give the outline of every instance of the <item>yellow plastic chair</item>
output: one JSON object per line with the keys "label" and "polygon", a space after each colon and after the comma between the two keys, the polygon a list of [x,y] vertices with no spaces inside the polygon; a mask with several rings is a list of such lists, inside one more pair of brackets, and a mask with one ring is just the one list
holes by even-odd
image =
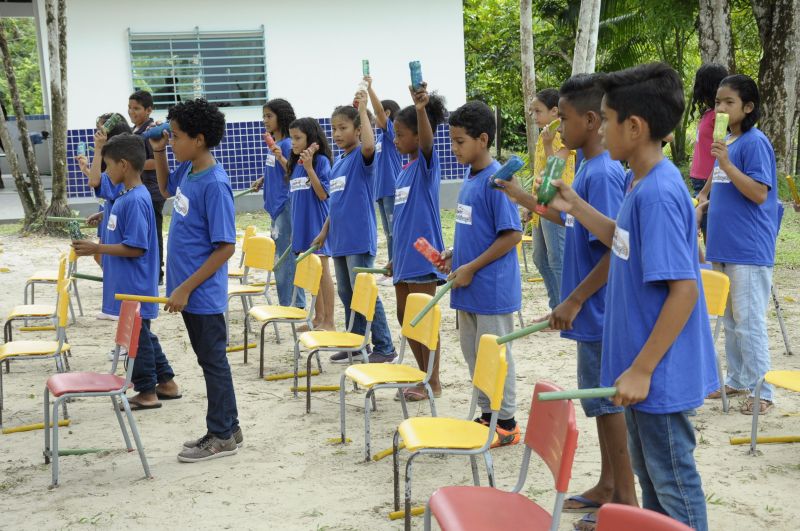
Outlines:
{"label": "yellow plastic chair", "polygon": [[[495,429],[502,400],[507,371],[506,346],[497,344],[497,335],[484,334],[480,339],[473,379],[473,393],[468,415],[466,419],[442,417],[413,417],[402,422],[396,430],[393,440],[394,511],[399,511],[399,465],[398,450],[402,439],[406,449],[412,452],[406,463],[405,490],[405,515],[406,529],[410,529],[412,464],[417,456],[425,454],[437,454],[466,455],[470,457],[474,484],[480,486],[476,457],[481,454],[485,461],[490,486],[495,487],[493,466],[489,447],[498,439]],[[490,400],[491,416],[489,426],[474,421],[479,392],[483,392]]]}
{"label": "yellow plastic chair", "polygon": [[[27,324],[28,320],[55,320],[60,291],[58,288],[61,284],[57,284],[57,297],[56,304],[29,304],[14,306],[7,316],[4,327],[4,344],[13,340],[12,333],[12,324],[16,321],[23,321]],[[59,264],[58,275],[61,282],[68,286],[69,278],[67,275],[67,257],[65,253],[60,257]],[[69,305],[69,296],[67,292],[67,302]],[[52,331],[52,327],[48,328],[44,328]]]}
{"label": "yellow plastic chair", "polygon": [[[68,280],[62,280],[58,287],[57,318],[56,336],[54,341],[34,341],[30,340],[6,342],[0,346],[0,362],[5,361],[7,369],[11,360],[40,360],[55,359],[57,373],[69,372],[69,366],[67,354],[70,350],[70,346],[67,342],[66,329],[68,322]],[[4,406],[3,395],[3,372],[0,368],[0,430],[3,424],[2,411]],[[64,407],[64,418],[67,419],[66,401]]]}
{"label": "yellow plastic chair", "polygon": [[[725,314],[729,292],[730,284],[729,277],[723,273],[716,271],[705,269],[701,269],[701,276],[706,304],[709,315],[716,318],[713,335],[714,348],[716,353],[716,343],[722,327],[722,318]],[[719,381],[720,385],[723,408],[723,412],[727,413],[729,408],[728,400],[720,356],[721,355],[715,354]]]}
{"label": "yellow plastic chair", "polygon": [[256,226],[251,225],[246,228],[242,240],[240,259],[238,267],[234,268],[229,267],[228,272],[228,277],[239,280],[241,284],[244,274],[244,262],[246,254],[247,245],[249,238],[256,235],[257,231]]}
{"label": "yellow plastic chair", "polygon": [[305,290],[313,294],[308,310],[293,306],[261,305],[250,308],[245,318],[244,329],[244,362],[247,363],[248,348],[249,344],[248,337],[250,319],[262,324],[260,331],[260,356],[259,377],[264,378],[264,330],[271,323],[287,323],[291,325],[294,342],[297,343],[296,325],[305,323],[311,329],[315,305],[320,285],[322,273],[321,259],[316,255],[311,254],[297,265],[294,278],[294,287],[291,301],[295,303],[299,294]]}
{"label": "yellow plastic chair", "polygon": [[[24,305],[29,304],[28,292],[30,287],[30,304],[35,304],[35,287],[40,284],[47,285],[56,285],[60,277],[59,271],[46,271],[37,271],[27,279],[24,289]],[[66,274],[71,280],[71,288],[74,290],[80,316],[83,316],[82,304],[79,296],[77,280],[71,276],[77,272],[77,263],[78,257],[74,249],[70,247]],[[75,313],[70,300],[70,307],[73,323],[75,322]]]}
{"label": "yellow plastic chair", "polygon": [[[319,352],[346,352],[351,364],[353,363],[352,354],[361,352],[363,363],[368,363],[368,356],[366,348],[370,340],[371,329],[378,293],[378,288],[374,275],[367,273],[359,273],[356,277],[350,308],[350,318],[346,332],[311,331],[301,334],[295,344],[294,383],[294,395],[297,396],[300,350],[301,345],[309,351],[306,363],[306,410],[310,413],[311,403],[311,368],[312,358],[316,355],[318,368],[321,372]],[[356,313],[363,315],[366,320],[365,334],[361,335],[352,332],[354,326]]]}
{"label": "yellow plastic chair", "polygon": [[[252,298],[258,296],[264,296],[268,304],[273,304],[268,292],[275,259],[275,242],[267,236],[254,235],[249,238],[247,244],[247,251],[244,257],[244,271],[241,285],[232,285],[228,287],[228,304],[225,315],[227,329],[229,338],[229,322],[230,300],[237,297],[241,300],[244,314],[247,315]],[[248,283],[248,277],[252,271],[263,271],[267,274],[265,283]],[[280,342],[277,325],[274,326],[278,342]]]}
{"label": "yellow plastic chair", "polygon": [[[404,419],[408,418],[407,405],[402,390],[422,383],[428,394],[432,415],[436,416],[435,400],[429,382],[433,370],[438,342],[441,317],[441,309],[437,303],[415,327],[410,323],[433,297],[428,294],[414,293],[407,296],[399,357],[396,363],[366,364],[352,365],[347,368],[340,378],[340,409],[341,443],[346,443],[345,406],[345,381],[347,377],[368,390],[364,399],[365,431],[365,462],[371,459],[370,438],[370,400],[372,400],[372,409],[375,409],[375,394],[376,389],[392,388],[400,390],[399,395]],[[425,372],[415,367],[403,364],[404,353],[409,339],[417,341],[429,349],[430,354]]]}
{"label": "yellow plastic chair", "polygon": [[758,423],[760,408],[760,396],[763,385],[765,382],[776,386],[796,392],[800,392],[800,371],[796,370],[780,370],[776,371],[768,371],[763,378],[758,381],[754,392],[754,396],[751,434],[751,441],[750,454],[757,455],[756,451]]}

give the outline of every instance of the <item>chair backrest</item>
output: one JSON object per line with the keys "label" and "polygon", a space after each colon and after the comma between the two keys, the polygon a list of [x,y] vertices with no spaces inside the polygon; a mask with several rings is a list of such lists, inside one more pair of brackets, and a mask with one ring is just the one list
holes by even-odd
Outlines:
{"label": "chair backrest", "polygon": [[[297,264],[293,283],[298,288],[306,290],[312,293],[312,295],[317,295],[320,285],[322,273],[322,266],[321,259],[316,254],[312,254]],[[286,259],[293,260],[291,256]]]}
{"label": "chair backrest", "polygon": [[244,255],[247,250],[248,240],[257,234],[257,230],[255,226],[251,225],[246,227],[242,240],[242,254]]}
{"label": "chair backrest", "polygon": [[568,489],[577,443],[578,433],[573,402],[569,400],[539,401],[538,397],[541,392],[561,391],[561,389],[553,384],[542,380],[535,385],[527,427],[525,431],[525,444],[538,454],[548,467],[554,477],[556,490],[563,493]]}
{"label": "chair backrest", "polygon": [[140,303],[136,301],[122,301],[115,339],[116,345],[126,348],[128,359],[135,359],[137,354],[141,326]]}
{"label": "chair backrest", "polygon": [[496,344],[497,336],[489,334],[483,334],[480,339],[475,368],[472,382],[474,387],[480,390],[489,398],[491,409],[496,411],[501,408],[504,386],[507,374],[506,346]]}
{"label": "chair backrest", "polygon": [[77,261],[78,257],[74,249],[75,248],[70,247],[68,258],[70,265],[72,265]]}
{"label": "chair backrest", "polygon": [[438,304],[434,305],[416,326],[412,326],[411,322],[415,317],[433,297],[429,295],[421,293],[413,293],[408,295],[406,301],[402,331],[402,335],[408,339],[416,341],[424,345],[431,351],[435,350],[438,345],[441,316],[441,310]]}
{"label": "chair backrest", "polygon": [[607,503],[602,505],[597,515],[596,531],[615,531],[633,529],[652,531],[691,531],[690,527],[665,515],[649,510],[622,504]]}
{"label": "chair backrest", "polygon": [[67,253],[62,253],[59,258],[59,263],[57,279],[59,281],[67,279],[68,275],[67,258]]}
{"label": "chair backrest", "polygon": [[267,271],[272,271],[275,259],[275,243],[273,239],[266,236],[253,235],[247,241],[247,248],[244,261],[244,266],[253,269],[257,269]]}
{"label": "chair backrest", "polygon": [[356,277],[351,303],[351,310],[362,314],[370,323],[373,319],[378,293],[378,287],[374,275],[367,273],[359,273]]}
{"label": "chair backrest", "polygon": [[701,269],[701,276],[708,314],[716,316],[723,316],[725,312],[730,286],[730,281],[728,276],[721,272],[705,269]]}
{"label": "chair backrest", "polygon": [[57,303],[56,308],[57,326],[62,329],[66,329],[68,322],[68,317],[69,297],[68,293],[69,281],[59,281],[57,284]]}

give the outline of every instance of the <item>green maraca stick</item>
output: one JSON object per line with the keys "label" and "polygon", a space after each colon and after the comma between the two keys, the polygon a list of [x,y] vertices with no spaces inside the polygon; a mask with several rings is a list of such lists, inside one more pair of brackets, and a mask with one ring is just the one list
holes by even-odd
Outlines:
{"label": "green maraca stick", "polygon": [[291,246],[288,246],[284,252],[275,263],[273,267],[273,270],[277,269],[286,259],[290,253],[291,251]]}
{"label": "green maraca stick", "polygon": [[312,245],[308,250],[301,254],[297,257],[296,262],[298,264],[307,257],[315,252],[320,248],[316,245]]}
{"label": "green maraca stick", "polygon": [[453,286],[453,280],[450,280],[443,285],[437,292],[434,296],[419,313],[415,316],[411,322],[411,326],[417,326],[419,323],[430,310]]}
{"label": "green maraca stick", "polygon": [[568,400],[575,399],[610,398],[616,395],[617,391],[616,387],[600,387],[602,388],[579,389],[551,392],[547,392],[539,393],[538,397],[538,401]]}
{"label": "green maraca stick", "polygon": [[365,273],[382,274],[388,276],[389,271],[385,268],[375,268],[359,267],[355,267],[354,270],[355,273]]}
{"label": "green maraca stick", "polygon": [[497,344],[501,345],[514,340],[545,329],[549,327],[549,321],[542,321],[500,337],[496,339]]}

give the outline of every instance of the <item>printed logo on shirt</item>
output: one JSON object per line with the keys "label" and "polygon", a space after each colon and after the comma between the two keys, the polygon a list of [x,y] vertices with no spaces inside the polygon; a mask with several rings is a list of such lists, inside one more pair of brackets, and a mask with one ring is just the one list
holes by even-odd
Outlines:
{"label": "printed logo on shirt", "polygon": [[189,199],[181,193],[180,187],[178,187],[174,199],[174,210],[179,214],[185,217],[189,211]]}
{"label": "printed logo on shirt", "polygon": [[295,178],[290,180],[290,192],[293,193],[299,191],[306,190],[310,189],[309,180],[306,176]]}
{"label": "printed logo on shirt", "polygon": [[117,224],[117,215],[113,214],[111,214],[108,221],[107,226],[107,230],[112,231],[116,230]]}
{"label": "printed logo on shirt", "polygon": [[273,169],[276,165],[276,159],[275,155],[271,154],[266,155],[266,165],[269,167],[273,167]]}
{"label": "printed logo on shirt", "polygon": [[719,183],[726,184],[732,182],[728,176],[719,166],[715,166],[712,175],[712,183]]}
{"label": "printed logo on shirt", "polygon": [[575,219],[573,215],[567,214],[565,220],[565,226],[570,228],[574,228]]}
{"label": "printed logo on shirt", "polygon": [[381,153],[382,151],[382,142],[377,142],[375,148],[377,153]]}
{"label": "printed logo on shirt", "polygon": [[347,176],[341,176],[330,180],[330,185],[329,187],[331,195],[340,192],[344,191],[346,184]]}
{"label": "printed logo on shirt", "polygon": [[397,188],[395,194],[395,206],[406,203],[407,201],[410,190],[410,186],[406,186],[408,187]]}
{"label": "printed logo on shirt", "polygon": [[472,207],[467,205],[458,204],[456,214],[456,223],[468,225],[472,225]]}
{"label": "printed logo on shirt", "polygon": [[617,226],[613,237],[612,246],[612,250],[615,255],[620,258],[627,261],[630,255],[630,239],[629,232]]}

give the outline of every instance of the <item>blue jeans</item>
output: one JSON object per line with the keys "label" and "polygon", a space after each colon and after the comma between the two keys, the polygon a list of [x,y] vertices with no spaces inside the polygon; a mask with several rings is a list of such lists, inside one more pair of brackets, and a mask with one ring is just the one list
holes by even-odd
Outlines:
{"label": "blue jeans", "polygon": [[561,302],[560,293],[565,232],[565,227],[540,218],[538,226],[533,227],[532,237],[533,241],[533,260],[542,277],[548,296],[550,310],[554,309]]}
{"label": "blue jeans", "polygon": [[383,230],[387,240],[389,262],[392,260],[393,252],[393,239],[392,234],[394,203],[394,196],[387,196],[376,200],[382,223]]}
{"label": "blue jeans", "polygon": [[150,331],[151,319],[142,319],[137,354],[134,363],[132,378],[135,391],[141,393],[153,393],[157,385],[169,381],[174,377],[174,373],[161,347],[157,336]]}
{"label": "blue jeans", "polygon": [[203,371],[207,394],[207,411],[206,420],[208,432],[222,439],[229,439],[239,425],[236,401],[231,371],[226,352],[226,341],[227,337],[224,314],[202,315],[183,311],[182,315],[192,347],[197,357],[198,363]]}
{"label": "blue jeans", "polygon": [[[600,382],[602,341],[590,342],[577,341],[577,379],[579,389],[596,388],[601,386]],[[624,407],[616,406],[606,398],[595,398],[593,399],[581,399],[580,402],[586,416],[590,418],[610,414],[623,413]]]}
{"label": "blue jeans", "polygon": [[[374,263],[374,257],[368,254],[361,254],[337,257],[333,258],[335,272],[337,284],[337,291],[345,310],[345,320],[349,325],[350,315],[350,305],[352,298],[356,274],[353,268],[358,267],[372,268]],[[382,303],[378,296],[371,329],[371,338],[375,353],[386,355],[394,353],[395,351]],[[352,332],[358,334],[364,334],[366,327],[366,318],[360,314],[356,312],[354,325]]]}
{"label": "blue jeans", "polygon": [[[724,273],[730,278],[730,290],[723,322],[725,333],[725,346],[727,362],[727,376],[726,385],[736,389],[748,389],[752,397],[757,382],[771,367],[766,318],[766,314],[771,294],[773,267],[714,263],[714,269]],[[773,386],[765,382],[761,392],[761,399],[773,401]]]}
{"label": "blue jeans", "polygon": [[649,414],[627,407],[625,413],[628,435],[628,445],[633,469],[638,478],[642,492],[643,507],[664,514],[689,526],[698,531],[708,531],[705,499],[700,476],[697,470],[693,454],[696,444],[694,430],[686,412],[667,414]]}
{"label": "blue jeans", "polygon": [[[286,206],[282,213],[276,218],[272,220],[272,225],[271,236],[275,242],[276,248],[276,258],[282,256],[284,251],[292,245],[291,203],[287,202]],[[274,273],[277,286],[278,301],[281,306],[292,306],[292,296],[294,285],[293,286],[296,265],[294,260],[288,257],[278,269]],[[300,308],[305,308],[305,294],[303,290],[298,290],[297,300],[294,305]]]}

